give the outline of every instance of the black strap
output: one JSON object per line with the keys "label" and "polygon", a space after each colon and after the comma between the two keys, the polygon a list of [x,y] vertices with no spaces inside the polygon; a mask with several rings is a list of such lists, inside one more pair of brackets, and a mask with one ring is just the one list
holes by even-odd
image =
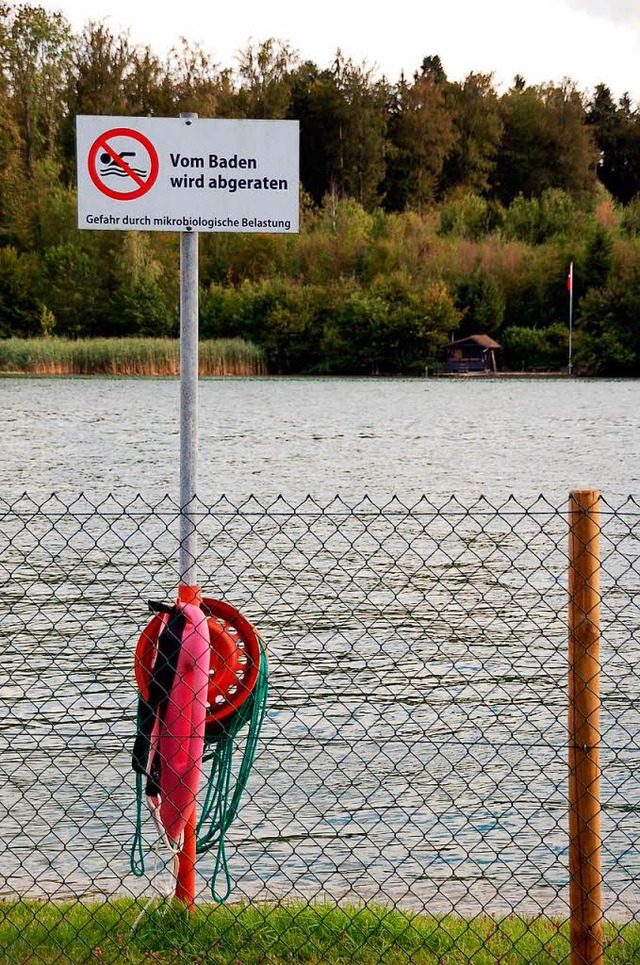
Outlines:
{"label": "black strap", "polygon": [[170,614],[169,619],[158,639],[157,653],[152,672],[147,699],[140,695],[138,711],[138,727],[132,755],[132,766],[134,771],[148,776],[146,795],[155,795],[159,792],[160,766],[159,754],[154,755],[150,773],[148,767],[151,744],[151,737],[156,717],[162,724],[177,671],[177,665],[186,619],[182,610],[176,606],[170,607],[160,604],[153,607]]}

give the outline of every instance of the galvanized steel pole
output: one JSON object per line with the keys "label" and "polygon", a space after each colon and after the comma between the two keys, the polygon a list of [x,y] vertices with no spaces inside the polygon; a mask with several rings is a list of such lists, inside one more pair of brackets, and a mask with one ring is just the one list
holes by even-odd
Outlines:
{"label": "galvanized steel pole", "polygon": [[[188,602],[200,595],[197,585],[197,528],[195,498],[197,491],[198,421],[198,286],[199,282],[198,261],[198,233],[194,231],[182,231],[180,237],[180,478],[179,587],[178,598]],[[195,907],[196,877],[196,835],[197,817],[195,803],[186,823],[182,847],[177,856],[175,896],[191,910]],[[180,116],[188,126],[198,115],[194,113],[184,113]]]}
{"label": "galvanized steel pole", "polygon": [[[195,496],[197,491],[198,405],[198,233],[194,231],[182,231],[180,237],[180,523],[179,580],[182,585],[193,586],[197,584],[197,541]],[[196,113],[184,113],[179,116],[189,125],[198,117]]]}

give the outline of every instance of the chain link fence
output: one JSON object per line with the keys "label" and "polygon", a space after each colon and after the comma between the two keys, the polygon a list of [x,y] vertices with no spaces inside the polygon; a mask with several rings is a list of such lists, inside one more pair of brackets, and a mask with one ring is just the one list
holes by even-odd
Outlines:
{"label": "chain link fence", "polygon": [[[147,599],[170,600],[177,587],[179,509],[169,498],[152,505],[140,496],[123,506],[115,499],[36,502],[26,496],[0,504],[0,566],[2,577],[0,708],[0,960],[9,962],[94,960],[233,962],[553,962],[570,960],[567,764],[567,507],[547,501],[431,499],[347,502],[228,500],[197,506],[200,583],[208,596],[229,600],[259,629],[269,651],[270,679],[267,709],[253,771],[226,845],[234,888],[223,906],[211,901],[212,856],[198,858],[198,911],[186,920],[170,901],[171,864],[144,832],[153,855],[142,878],[130,871],[136,800],[130,756],[136,727],[135,644],[148,618]],[[639,503],[631,498],[601,505],[601,801],[604,961],[640,962],[640,614]]]}

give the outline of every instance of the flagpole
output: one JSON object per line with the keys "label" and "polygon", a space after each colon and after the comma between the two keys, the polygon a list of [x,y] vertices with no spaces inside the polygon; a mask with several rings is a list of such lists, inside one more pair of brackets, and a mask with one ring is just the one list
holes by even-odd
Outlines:
{"label": "flagpole", "polygon": [[571,377],[572,373],[572,328],[573,306],[573,260],[570,264],[567,282],[569,293],[569,331],[568,354],[568,376]]}

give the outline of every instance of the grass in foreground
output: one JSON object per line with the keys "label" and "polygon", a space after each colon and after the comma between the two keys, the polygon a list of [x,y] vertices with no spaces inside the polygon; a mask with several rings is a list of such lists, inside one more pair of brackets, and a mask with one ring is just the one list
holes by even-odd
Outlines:
{"label": "grass in foreground", "polygon": [[[191,914],[175,904],[149,906],[131,933],[145,902],[123,899],[97,903],[20,901],[0,903],[0,963],[78,963],[83,962],[128,963],[193,963],[199,965],[347,965],[457,965],[462,962],[474,965],[543,965],[569,962],[568,925],[551,919],[510,916],[500,920],[487,917],[463,918],[452,915],[437,917],[374,906],[344,906],[308,903],[204,905]],[[605,925],[605,963],[640,963],[640,923],[620,925]]]}
{"label": "grass in foreground", "polygon": [[[0,372],[18,374],[63,375],[177,375],[179,371],[179,341],[175,339],[135,338],[105,338],[70,340],[58,338],[39,338],[29,339],[10,338],[0,340]],[[267,372],[262,351],[254,345],[241,339],[219,339],[199,342],[200,375],[259,375]]]}

